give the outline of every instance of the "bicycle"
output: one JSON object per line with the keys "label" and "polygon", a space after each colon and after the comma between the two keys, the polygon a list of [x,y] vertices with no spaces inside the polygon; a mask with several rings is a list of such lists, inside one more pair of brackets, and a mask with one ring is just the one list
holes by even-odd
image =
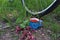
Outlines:
{"label": "bicycle", "polygon": [[[59,0],[48,0],[52,2],[49,4],[49,3],[47,3],[47,0],[33,0],[33,1],[32,0],[29,1],[29,0],[22,0],[22,3],[27,12],[29,12],[30,14],[32,14],[32,15],[40,15],[40,16],[43,16],[54,10],[59,5]],[[42,4],[45,2],[45,5]],[[31,6],[29,5],[30,2]],[[39,3],[40,3],[40,6]],[[44,1],[44,2],[43,1]],[[43,2],[43,3],[42,2]],[[34,4],[34,5],[33,5]],[[30,7],[29,6],[30,6]],[[40,8],[41,7],[41,8]]]}
{"label": "bicycle", "polygon": [[[41,5],[42,4],[44,3],[43,0],[30,0],[30,1],[29,0],[22,0],[23,7],[26,9],[27,12],[29,12],[30,14],[32,14],[32,15],[40,15],[40,16],[43,16],[49,13],[50,12],[54,9],[59,5],[59,0],[49,0],[52,1],[48,4],[46,3],[47,0],[45,0],[45,5]],[[38,5],[40,3],[40,5]],[[39,1],[37,2],[37,1]],[[29,5],[29,4],[31,4]],[[28,1],[28,2],[27,2]],[[35,2],[34,1],[35,1]],[[34,2],[34,3],[33,2]],[[35,3],[36,2],[36,3]],[[42,2],[43,2],[43,3]],[[35,3],[35,4],[34,3]],[[31,5],[31,6],[30,6]],[[15,25],[14,25],[15,26]]]}

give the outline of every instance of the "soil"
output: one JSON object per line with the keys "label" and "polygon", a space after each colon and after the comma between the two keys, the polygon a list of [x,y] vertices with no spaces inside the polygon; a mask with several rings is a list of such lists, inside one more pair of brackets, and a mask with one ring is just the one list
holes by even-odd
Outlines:
{"label": "soil", "polygon": [[[21,34],[18,35],[14,32],[16,31],[13,31],[9,28],[5,28],[7,29],[2,29],[2,31],[4,31],[0,36],[0,40],[20,40]],[[47,34],[45,29],[44,28],[40,28],[42,29],[36,30],[36,32],[32,35],[35,35],[36,39],[37,40],[51,40],[50,36]]]}
{"label": "soil", "polygon": [[[0,31],[3,31],[2,33],[0,32],[0,40],[20,40],[22,34],[20,33],[21,34],[16,34],[14,29],[9,28],[10,27],[8,26],[4,23],[0,22],[0,25],[1,23],[3,27],[0,27],[1,28]],[[36,31],[36,32],[32,34],[36,37],[36,40],[52,40],[50,36],[48,36],[52,33],[51,32],[48,28],[48,30],[45,28],[41,28],[37,30]],[[60,37],[58,37],[57,40],[60,40]],[[7,28],[5,27],[9,27]]]}

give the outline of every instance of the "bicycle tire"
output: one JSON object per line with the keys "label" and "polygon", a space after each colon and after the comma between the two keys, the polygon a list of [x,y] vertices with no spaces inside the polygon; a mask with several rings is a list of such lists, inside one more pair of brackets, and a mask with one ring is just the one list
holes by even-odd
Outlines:
{"label": "bicycle tire", "polygon": [[43,16],[54,10],[58,5],[59,4],[59,0],[55,0],[49,7],[46,7],[48,8],[44,10],[46,11],[42,10],[44,11],[37,14],[34,14],[34,12],[32,12],[28,9],[24,3],[24,0],[22,0],[22,3],[24,7],[26,10],[27,11],[31,14],[34,15],[38,15]]}

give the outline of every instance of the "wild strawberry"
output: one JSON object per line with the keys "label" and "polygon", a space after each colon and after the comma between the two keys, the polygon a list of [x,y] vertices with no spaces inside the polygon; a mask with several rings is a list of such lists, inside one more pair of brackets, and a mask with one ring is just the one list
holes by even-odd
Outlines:
{"label": "wild strawberry", "polygon": [[16,30],[15,32],[18,34],[20,32]]}
{"label": "wild strawberry", "polygon": [[32,35],[31,32],[26,33],[30,36]]}
{"label": "wild strawberry", "polygon": [[22,29],[18,26],[16,26],[16,30],[20,31]]}
{"label": "wild strawberry", "polygon": [[31,35],[30,37],[28,34],[28,38],[27,36],[28,40],[34,40],[34,36]]}
{"label": "wild strawberry", "polygon": [[25,40],[25,36],[23,35],[22,34],[21,40]]}
{"label": "wild strawberry", "polygon": [[26,30],[24,30],[23,33],[23,35],[27,36],[28,31]]}
{"label": "wild strawberry", "polygon": [[26,36],[27,38],[27,32],[28,34],[27,30],[24,30],[22,33],[22,38],[20,39],[25,40]]}
{"label": "wild strawberry", "polygon": [[31,29],[29,25],[27,28],[26,26],[26,30],[30,30]]}
{"label": "wild strawberry", "polygon": [[21,31],[21,28],[18,26],[16,26],[16,33],[20,33],[18,32]]}
{"label": "wild strawberry", "polygon": [[31,31],[32,33],[36,31],[32,29]]}

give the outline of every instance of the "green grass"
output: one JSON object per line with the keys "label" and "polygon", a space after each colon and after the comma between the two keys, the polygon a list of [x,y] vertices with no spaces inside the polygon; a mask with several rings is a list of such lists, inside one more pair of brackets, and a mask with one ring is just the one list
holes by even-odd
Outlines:
{"label": "green grass", "polygon": [[[9,23],[12,25],[13,23],[11,19],[15,18],[17,20],[15,22],[17,26],[19,23],[24,21],[23,18],[25,18],[26,17],[26,10],[24,8],[22,4],[21,0],[13,0],[12,2],[10,2],[8,0],[0,0],[0,21],[2,19],[3,20],[3,19],[7,19]],[[52,30],[54,30],[54,31],[57,30],[56,28],[58,28],[59,29],[59,25],[56,22],[51,21],[52,18],[51,18],[51,15],[44,16],[44,23],[47,28],[48,26],[50,24]],[[38,5],[37,6],[34,3],[30,3],[28,0],[26,2],[29,3],[28,7],[32,7],[32,9],[35,9],[36,10],[37,9],[37,10],[44,7],[41,7],[41,3],[39,3],[40,2],[40,0],[38,1]],[[42,0],[42,3],[44,3],[42,5],[45,7],[48,6],[48,4],[50,4],[52,0],[46,0],[44,1]],[[59,15],[60,14],[60,6],[54,10],[53,12],[51,12],[52,15],[53,13],[57,15]],[[36,8],[32,7],[32,4],[34,4],[34,6],[36,6]],[[31,0],[31,1],[35,1],[35,0]],[[29,18],[31,15],[29,14]],[[47,3],[44,2],[47,1]],[[38,5],[40,6],[39,8]],[[10,15],[12,15],[10,16]],[[53,22],[53,23],[52,22]]]}
{"label": "green grass", "polygon": [[60,31],[60,24],[59,26],[60,22],[59,24],[58,21],[54,20],[55,18],[55,16],[60,16],[60,4],[54,11],[47,15],[43,17],[44,19],[44,23],[46,28],[48,28],[48,26],[50,26],[52,30],[58,32],[59,31],[60,33],[59,29]]}
{"label": "green grass", "polygon": [[[21,0],[13,0],[12,2],[9,2],[9,0],[0,0],[0,3],[1,5],[0,5],[0,17],[7,19],[10,22],[11,20],[9,19],[16,18],[17,20],[16,20],[17,23],[19,23],[20,21],[23,21],[23,18],[26,16],[26,10],[24,8],[22,4]],[[37,5],[35,5],[36,0],[30,0],[31,1],[31,3],[28,0],[26,0],[26,3],[30,5],[28,5],[29,8],[31,7],[32,9],[35,9],[35,10],[41,10],[42,8],[44,8],[47,6],[52,2],[52,0],[49,0],[49,1],[48,0],[45,0],[45,1],[42,0],[42,1],[40,0],[37,1],[38,4]],[[12,15],[12,18],[9,16],[10,13]],[[19,22],[17,22],[18,21],[18,19],[20,20]],[[41,3],[43,4],[41,5]],[[41,7],[44,6],[44,7]],[[46,3],[46,2],[48,2]],[[39,7],[38,6],[39,6]],[[19,19],[20,18],[20,19]]]}
{"label": "green grass", "polygon": [[[26,11],[23,6],[21,2],[21,0],[13,0],[13,2],[9,2],[8,0],[0,0],[0,20],[2,20],[6,19],[10,25],[13,25],[12,19],[15,18],[16,20],[15,21],[15,25],[19,25],[22,21],[24,24],[24,18],[26,18]],[[57,21],[54,21],[53,17],[54,15],[52,14],[58,15],[60,16],[60,6],[59,6],[52,12],[51,13],[51,14],[49,14],[43,17],[44,19],[44,27],[46,28],[50,27],[51,29],[55,34],[54,35],[58,32],[60,32],[60,27],[59,23],[55,22]],[[29,7],[30,8],[31,7],[33,8],[30,9],[32,9],[39,10],[43,8],[41,5],[42,4],[37,3],[39,4],[37,6],[35,4],[33,2],[31,5],[31,2],[30,4],[28,0],[27,3],[29,3],[28,8]],[[43,5],[45,7],[49,5],[47,4],[50,4],[52,0],[46,0],[44,1],[42,0]],[[0,31],[0,36],[3,32],[4,34],[4,31]],[[33,4],[35,5],[34,6],[36,6],[37,7],[35,7],[32,7],[32,6],[32,4]],[[44,2],[47,1],[47,3],[45,5],[43,2]],[[32,15],[28,14],[29,16],[27,17],[30,17]],[[34,0],[29,0],[32,1],[36,1]],[[28,18],[26,19],[30,20]],[[14,28],[13,26],[12,28]],[[53,33],[52,36],[53,37]],[[39,1],[40,1],[41,0],[39,0]],[[38,7],[39,6],[41,7]],[[27,25],[28,25],[28,24],[27,23]],[[55,38],[55,37],[54,36],[54,38]],[[55,39],[53,39],[53,40],[54,40]]]}
{"label": "green grass", "polygon": [[[54,11],[47,15],[43,17],[44,19],[44,27],[48,29],[49,28],[53,33],[50,35],[52,40],[57,40],[58,34],[60,37],[59,31],[60,33],[60,22],[59,24],[57,20],[54,20],[54,16],[57,16],[55,15],[60,16],[60,12],[59,9],[60,11],[60,6],[58,6]],[[59,16],[59,18],[60,18],[60,17]]]}

